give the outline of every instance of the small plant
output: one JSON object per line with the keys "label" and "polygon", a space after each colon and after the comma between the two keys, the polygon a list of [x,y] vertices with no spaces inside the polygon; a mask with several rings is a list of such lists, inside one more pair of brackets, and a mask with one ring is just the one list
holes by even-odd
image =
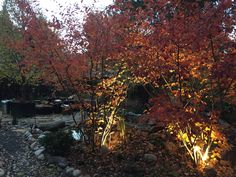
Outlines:
{"label": "small plant", "polygon": [[46,149],[46,150],[49,154],[56,155],[61,155],[63,156],[67,154],[70,151],[72,144],[73,146],[74,140],[72,136],[71,131],[67,132],[63,131],[58,131],[56,132],[50,133],[45,136],[45,137],[40,140],[40,142]]}

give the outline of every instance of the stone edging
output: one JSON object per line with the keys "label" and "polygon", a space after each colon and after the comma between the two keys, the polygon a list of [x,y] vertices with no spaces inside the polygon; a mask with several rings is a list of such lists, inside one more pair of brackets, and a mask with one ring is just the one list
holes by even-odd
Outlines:
{"label": "stone edging", "polygon": [[[69,177],[90,177],[90,175],[82,175],[82,174],[81,170],[74,168],[68,165],[66,158],[58,156],[51,156],[44,151],[46,150],[44,146],[40,145],[39,140],[41,138],[45,137],[47,133],[50,133],[47,131],[43,132],[43,131],[37,128],[34,129],[31,130],[33,131],[26,131],[23,136],[24,136],[25,141],[29,144],[30,148],[34,153],[34,154],[38,160],[45,161],[50,164],[53,164],[59,167],[64,170],[64,173]],[[36,139],[34,138],[36,135],[37,138]],[[34,134],[35,136],[33,136]],[[46,157],[48,158],[45,158]]]}

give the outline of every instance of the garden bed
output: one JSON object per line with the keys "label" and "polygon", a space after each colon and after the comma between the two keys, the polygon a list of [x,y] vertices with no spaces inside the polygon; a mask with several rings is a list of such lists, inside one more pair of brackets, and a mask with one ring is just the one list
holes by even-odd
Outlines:
{"label": "garden bed", "polygon": [[85,147],[85,145],[78,143],[73,147],[72,151],[68,157],[70,163],[74,166],[81,169],[87,173],[91,174],[98,177],[104,177],[108,176],[119,177],[146,177],[144,176],[153,177],[200,177],[207,177],[205,176],[213,177],[212,175],[221,177],[222,175],[232,177],[233,173],[229,161],[219,160],[215,167],[208,166],[204,169],[198,169],[195,165],[186,151],[185,148],[180,146],[174,139],[163,132],[154,133],[150,134],[136,129],[129,128],[126,135],[126,139],[123,143],[119,144],[111,150],[102,148],[92,151],[92,148]]}

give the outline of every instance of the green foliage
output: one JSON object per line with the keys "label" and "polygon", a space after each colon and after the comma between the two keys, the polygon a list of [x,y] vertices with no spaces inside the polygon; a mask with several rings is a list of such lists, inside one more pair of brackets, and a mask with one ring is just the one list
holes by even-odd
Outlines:
{"label": "green foliage", "polygon": [[50,133],[45,136],[45,137],[40,140],[40,142],[46,149],[46,150],[49,154],[56,155],[62,155],[62,156],[67,154],[70,151],[72,144],[73,146],[74,140],[72,136],[71,131],[67,132],[63,131],[58,131],[56,132]]}
{"label": "green foliage", "polygon": [[6,9],[6,8],[3,7],[3,9],[0,13],[0,54],[0,79],[7,78],[8,80],[12,80],[9,78],[13,78],[17,76],[15,76],[15,71],[17,70],[17,66],[16,65],[14,61],[13,63],[14,53],[7,48],[4,41],[7,40],[7,37],[15,35],[13,33],[14,27],[13,29],[13,25],[11,22],[10,17]]}
{"label": "green foliage", "polygon": [[15,39],[19,38],[20,35],[15,26],[14,26],[7,8],[8,4],[8,1],[5,1],[3,7],[2,6],[3,10],[0,13],[0,80],[3,79],[7,80],[11,83],[21,83],[22,81],[21,75],[20,72],[21,72],[19,66],[18,66],[21,60],[21,58],[17,53],[10,49],[8,45],[7,47],[7,43],[9,43]]}
{"label": "green foliage", "polygon": [[21,93],[18,96],[22,99],[28,99],[30,93],[25,89],[30,86],[39,84],[39,79],[41,75],[41,71],[36,68],[33,64],[28,68],[25,67],[24,59],[25,59],[23,55],[19,53],[17,45],[22,39],[22,34],[20,28],[20,24],[16,23],[14,19],[17,11],[16,4],[15,0],[5,0],[2,7],[2,11],[0,11],[0,84],[6,84],[8,88],[12,85],[17,86],[17,93]]}

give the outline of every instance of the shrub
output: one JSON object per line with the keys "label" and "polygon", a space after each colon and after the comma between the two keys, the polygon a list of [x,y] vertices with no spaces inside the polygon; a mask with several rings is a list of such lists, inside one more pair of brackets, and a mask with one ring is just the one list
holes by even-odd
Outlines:
{"label": "shrub", "polygon": [[56,132],[50,133],[45,136],[45,137],[40,140],[40,143],[45,147],[47,152],[52,155],[61,155],[63,156],[67,154],[70,151],[72,144],[73,146],[74,140],[71,134],[71,131],[67,132],[63,131],[58,131]]}

